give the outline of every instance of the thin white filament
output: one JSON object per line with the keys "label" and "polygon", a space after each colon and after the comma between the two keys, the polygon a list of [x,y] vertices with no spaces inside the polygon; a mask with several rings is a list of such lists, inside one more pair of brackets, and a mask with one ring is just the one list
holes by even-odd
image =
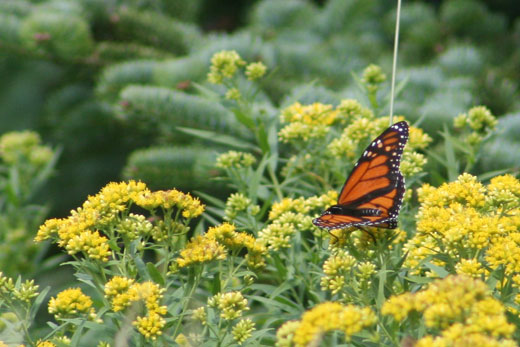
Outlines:
{"label": "thin white filament", "polygon": [[390,125],[394,124],[393,123],[393,115],[395,87],[396,72],[397,64],[398,51],[399,33],[400,16],[401,4],[401,0],[397,0],[397,5],[396,23],[395,32],[393,57],[392,75],[391,84],[390,110]]}

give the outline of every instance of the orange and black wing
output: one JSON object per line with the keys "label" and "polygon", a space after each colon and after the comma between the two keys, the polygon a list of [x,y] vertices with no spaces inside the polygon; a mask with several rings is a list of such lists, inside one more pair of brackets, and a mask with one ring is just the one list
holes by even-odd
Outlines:
{"label": "orange and black wing", "polygon": [[408,123],[401,121],[388,128],[367,147],[342,188],[337,204],[326,210],[320,217],[313,220],[314,224],[320,227],[331,229],[343,228],[351,226],[377,226],[391,229],[397,227],[397,219],[405,190],[404,178],[399,170],[400,162],[404,147],[408,139],[409,133]]}

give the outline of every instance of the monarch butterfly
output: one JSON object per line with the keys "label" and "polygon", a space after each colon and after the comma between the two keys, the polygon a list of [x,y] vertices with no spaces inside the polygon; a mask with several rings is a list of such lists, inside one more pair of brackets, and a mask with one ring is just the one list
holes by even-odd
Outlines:
{"label": "monarch butterfly", "polygon": [[404,178],[399,169],[400,162],[404,147],[409,137],[409,126],[404,120],[391,126],[375,139],[365,150],[347,179],[340,193],[337,204],[330,207],[319,217],[313,220],[314,225],[330,230],[349,227],[374,226],[391,229],[396,228],[398,214],[401,207],[405,189]]}

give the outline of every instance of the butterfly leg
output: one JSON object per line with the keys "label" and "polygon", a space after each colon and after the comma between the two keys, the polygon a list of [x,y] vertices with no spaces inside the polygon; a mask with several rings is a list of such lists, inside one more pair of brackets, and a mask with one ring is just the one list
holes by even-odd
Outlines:
{"label": "butterfly leg", "polygon": [[339,238],[335,235],[329,230],[327,230],[330,235],[335,238],[336,243],[339,242]]}
{"label": "butterfly leg", "polygon": [[367,230],[359,226],[355,226],[360,230],[361,230],[366,233],[373,239],[375,245],[377,243],[377,239],[375,238],[374,234]]}

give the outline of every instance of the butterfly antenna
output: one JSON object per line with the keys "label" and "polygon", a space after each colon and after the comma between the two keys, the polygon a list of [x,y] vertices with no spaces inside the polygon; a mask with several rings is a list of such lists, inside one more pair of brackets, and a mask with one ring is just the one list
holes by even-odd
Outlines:
{"label": "butterfly antenna", "polygon": [[401,0],[398,0],[397,6],[396,23],[394,43],[393,61],[392,70],[391,90],[390,107],[390,125],[394,124],[393,123],[393,110],[394,104],[395,86],[396,72],[397,62],[398,50],[399,32],[400,16],[401,4]]}

